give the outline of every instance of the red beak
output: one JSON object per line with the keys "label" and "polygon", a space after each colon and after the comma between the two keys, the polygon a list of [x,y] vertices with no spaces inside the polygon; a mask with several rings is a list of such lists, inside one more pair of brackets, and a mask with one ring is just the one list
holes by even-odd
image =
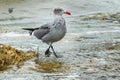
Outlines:
{"label": "red beak", "polygon": [[72,14],[68,11],[64,12],[64,14],[70,15]]}

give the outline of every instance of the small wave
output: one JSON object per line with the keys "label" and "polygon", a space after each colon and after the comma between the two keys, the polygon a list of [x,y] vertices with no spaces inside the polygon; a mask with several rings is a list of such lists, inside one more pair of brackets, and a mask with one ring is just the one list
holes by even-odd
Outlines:
{"label": "small wave", "polygon": [[1,32],[0,37],[20,37],[25,36],[29,36],[29,34],[23,34],[12,32],[8,32],[10,33],[2,33]]}
{"label": "small wave", "polygon": [[92,31],[88,32],[90,31],[86,32],[86,34],[91,35],[91,34],[95,34],[108,33],[113,33],[120,32],[120,30],[112,30],[108,31]]}
{"label": "small wave", "polygon": [[[107,34],[112,33],[118,33],[119,32],[120,34],[120,30],[111,30],[107,31],[89,31],[85,32],[73,33],[67,33],[66,37],[67,35],[68,37],[71,36],[71,38],[76,37],[85,36],[97,34],[100,34],[109,33]],[[25,34],[12,32],[8,32],[10,33],[2,33],[1,32],[0,37],[16,37],[29,36],[29,34]]]}
{"label": "small wave", "polygon": [[107,34],[112,33],[120,33],[120,30],[111,30],[107,31],[90,31],[77,33],[69,33],[66,35],[71,36],[77,37],[81,36],[85,36],[97,34],[100,34],[109,33]]}
{"label": "small wave", "polygon": [[[75,40],[80,41],[82,40],[82,37],[87,39],[87,38],[91,39],[90,38],[94,39],[92,38],[97,38],[97,37],[93,35],[105,34],[108,33],[106,34],[115,33],[120,33],[120,30],[110,30],[108,31],[85,31],[87,32],[83,31],[85,32],[73,33],[67,33],[66,36],[61,40],[64,41],[68,42],[71,41],[77,41]],[[89,36],[90,36],[90,37],[89,38]],[[91,36],[92,36],[92,37],[91,38]]]}

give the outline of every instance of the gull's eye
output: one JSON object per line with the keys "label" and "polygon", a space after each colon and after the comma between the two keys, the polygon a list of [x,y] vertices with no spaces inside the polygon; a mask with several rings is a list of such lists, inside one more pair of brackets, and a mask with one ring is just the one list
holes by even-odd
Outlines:
{"label": "gull's eye", "polygon": [[58,11],[61,11],[61,9],[58,9]]}

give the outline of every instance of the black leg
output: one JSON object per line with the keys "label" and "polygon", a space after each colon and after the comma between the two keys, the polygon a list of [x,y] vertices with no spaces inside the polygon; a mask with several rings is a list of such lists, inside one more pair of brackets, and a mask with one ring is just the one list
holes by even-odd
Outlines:
{"label": "black leg", "polygon": [[52,45],[50,46],[56,58],[58,58],[57,54],[55,52]]}
{"label": "black leg", "polygon": [[51,52],[49,51],[50,47],[49,45],[49,47],[45,52],[45,56],[48,57],[49,57]]}

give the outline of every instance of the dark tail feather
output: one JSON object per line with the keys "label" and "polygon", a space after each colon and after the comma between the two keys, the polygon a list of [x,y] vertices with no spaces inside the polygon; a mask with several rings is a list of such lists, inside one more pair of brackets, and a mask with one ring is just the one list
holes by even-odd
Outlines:
{"label": "dark tail feather", "polygon": [[38,28],[21,28],[24,30],[28,30],[30,34],[31,36],[33,32],[33,31],[37,29],[40,29]]}
{"label": "dark tail feather", "polygon": [[34,31],[36,29],[34,28],[22,28],[23,30]]}

